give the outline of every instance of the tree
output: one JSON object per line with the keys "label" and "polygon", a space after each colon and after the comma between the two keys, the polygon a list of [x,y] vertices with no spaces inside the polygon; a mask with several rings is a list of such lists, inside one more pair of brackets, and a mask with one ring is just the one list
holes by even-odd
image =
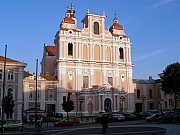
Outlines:
{"label": "tree", "polygon": [[180,92],[180,63],[176,62],[178,63],[171,64],[166,67],[165,70],[162,71],[164,72],[159,75],[160,77],[161,87],[162,91],[163,91],[167,94],[174,94],[175,107],[174,108],[176,111],[177,103],[178,92]]}
{"label": "tree", "polygon": [[67,119],[68,117],[68,112],[72,112],[70,111],[74,110],[74,103],[71,99],[70,101],[70,95],[73,94],[69,92],[68,95],[67,100],[65,95],[64,97],[63,95],[63,103],[60,105],[62,105],[62,109],[67,113]]}
{"label": "tree", "polygon": [[4,97],[4,112],[6,113],[7,119],[12,118],[12,113],[15,111],[13,109],[15,105],[14,104],[13,96],[12,96],[11,92],[8,91],[7,96]]}

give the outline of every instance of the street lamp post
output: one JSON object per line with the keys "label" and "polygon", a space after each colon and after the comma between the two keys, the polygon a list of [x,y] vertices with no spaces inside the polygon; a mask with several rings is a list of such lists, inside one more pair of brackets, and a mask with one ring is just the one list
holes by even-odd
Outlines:
{"label": "street lamp post", "polygon": [[122,112],[124,112],[124,107],[125,95],[126,93],[123,87],[122,90],[120,92],[120,99],[122,104],[121,109]]}
{"label": "street lamp post", "polygon": [[85,99],[82,97],[79,98],[80,105],[81,117],[81,122],[82,120],[82,103],[83,103]]}
{"label": "street lamp post", "polygon": [[145,106],[144,101],[146,100],[146,96],[144,94],[141,98],[143,102],[143,112],[145,112]]}

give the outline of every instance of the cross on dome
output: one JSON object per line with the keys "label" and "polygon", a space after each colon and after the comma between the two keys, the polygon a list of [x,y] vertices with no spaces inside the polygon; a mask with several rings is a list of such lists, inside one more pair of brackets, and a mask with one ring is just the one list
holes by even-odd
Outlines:
{"label": "cross on dome", "polygon": [[74,7],[72,4],[72,3],[66,8],[69,8],[71,11]]}

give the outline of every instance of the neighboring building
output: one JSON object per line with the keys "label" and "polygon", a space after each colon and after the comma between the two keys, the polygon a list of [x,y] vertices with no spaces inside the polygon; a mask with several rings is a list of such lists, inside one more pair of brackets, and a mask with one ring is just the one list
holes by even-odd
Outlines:
{"label": "neighboring building", "polygon": [[[56,110],[58,112],[64,112],[61,105],[63,101],[63,96],[66,96],[68,91],[72,93],[71,97],[75,104],[75,109],[72,113],[72,115],[76,115],[80,113],[81,110],[80,105],[82,105],[82,111],[83,115],[97,115],[101,111],[109,110],[112,111],[120,111],[122,107],[124,111],[133,112],[134,110],[134,93],[132,81],[132,72],[131,51],[131,44],[130,39],[126,36],[124,32],[124,28],[118,23],[118,20],[115,16],[112,26],[108,29],[105,28],[105,24],[106,16],[104,12],[102,15],[93,14],[88,11],[83,19],[82,18],[83,27],[81,30],[77,28],[77,21],[75,17],[75,11],[71,9],[66,12],[66,15],[60,24],[60,28],[56,34],[54,42],[55,46],[44,45],[44,52],[41,64],[42,68],[41,76],[47,73],[54,76],[58,79],[57,101]],[[126,93],[124,103],[121,102],[120,98],[124,92]],[[84,98],[84,100],[81,104],[79,100],[80,96]]]}
{"label": "neighboring building", "polygon": [[150,79],[133,79],[134,87],[134,91],[135,95],[134,93],[135,98],[134,96],[135,106],[135,111],[138,112],[146,111],[150,109],[155,109],[159,108],[158,103],[158,92],[155,87],[155,80],[150,77],[148,78]]}
{"label": "neighboring building", "polygon": [[[37,81],[37,115],[41,115],[54,116],[55,112],[56,112],[55,107],[56,105],[57,107],[57,95],[58,83],[57,79],[53,76],[49,76],[48,74],[44,76],[38,76]],[[24,111],[28,121],[30,117],[35,117],[35,110],[36,104],[35,106],[36,100],[36,76],[35,74],[31,74],[27,72],[25,72],[24,75],[23,83],[24,97]]]}
{"label": "neighboring building", "polygon": [[[9,119],[16,119],[21,120],[22,118],[23,100],[23,76],[24,68],[28,65],[25,63],[21,62],[8,58],[6,58],[6,59],[5,82],[6,80],[5,85],[4,96],[6,96],[8,91],[9,92],[10,92],[13,97],[14,103],[15,104],[14,111],[11,118]],[[4,62],[5,58],[2,56],[0,56],[0,119],[2,115],[2,95],[3,87],[4,69]],[[6,119],[6,114],[4,114],[4,119]]]}

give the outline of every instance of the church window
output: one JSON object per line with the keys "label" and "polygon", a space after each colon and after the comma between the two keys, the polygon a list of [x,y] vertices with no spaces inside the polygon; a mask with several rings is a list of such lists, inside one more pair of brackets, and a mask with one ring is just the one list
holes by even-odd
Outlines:
{"label": "church window", "polygon": [[120,58],[120,59],[124,59],[124,57],[123,48],[119,48]]}
{"label": "church window", "polygon": [[87,76],[83,76],[83,88],[88,88],[89,84],[89,77]]}
{"label": "church window", "polygon": [[108,77],[108,82],[112,87],[113,83],[113,78],[112,77]]}
{"label": "church window", "polygon": [[68,55],[73,55],[73,44],[72,43],[68,43]]}
{"label": "church window", "polygon": [[140,90],[138,88],[137,93],[137,98],[140,98]]}
{"label": "church window", "polygon": [[98,22],[94,22],[94,34],[99,34],[99,23]]}

